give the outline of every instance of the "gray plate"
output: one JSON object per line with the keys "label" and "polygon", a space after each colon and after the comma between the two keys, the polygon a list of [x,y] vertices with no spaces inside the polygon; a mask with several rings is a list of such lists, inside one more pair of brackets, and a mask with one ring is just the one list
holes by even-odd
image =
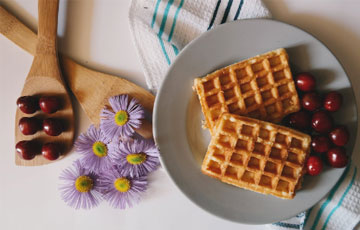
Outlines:
{"label": "gray plate", "polygon": [[352,137],[347,149],[351,154],[356,136],[357,112],[355,100],[349,80],[341,65],[331,52],[319,41],[311,35],[293,26],[278,21],[258,19],[260,20],[242,20],[225,24],[205,33],[186,47],[172,64],[158,93],[156,98],[154,114],[154,135],[161,152],[161,161],[170,176],[185,195],[201,208],[220,217],[233,221],[250,224],[265,224],[289,218],[312,206],[328,193],[340,177],[344,170],[327,168],[317,177],[306,177],[302,188],[293,200],[285,200],[256,193],[225,184],[202,174],[200,168],[201,162],[210,139],[209,131],[201,129],[201,122],[203,118],[198,100],[192,89],[193,79],[238,61],[281,47],[285,48],[288,52],[293,73],[301,71],[311,71],[316,77],[319,91],[339,90],[345,98],[345,103],[340,111],[334,114],[335,120],[348,126]]}

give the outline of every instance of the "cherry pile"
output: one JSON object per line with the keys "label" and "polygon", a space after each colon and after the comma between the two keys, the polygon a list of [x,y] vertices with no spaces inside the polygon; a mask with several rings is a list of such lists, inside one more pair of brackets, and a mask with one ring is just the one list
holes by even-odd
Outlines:
{"label": "cherry pile", "polygon": [[284,119],[283,123],[288,126],[299,130],[305,133],[309,133],[312,137],[312,142],[311,144],[312,150],[311,154],[306,163],[307,172],[311,175],[317,175],[323,170],[323,160],[332,167],[337,168],[341,168],[346,166],[348,162],[348,157],[345,148],[342,146],[346,145],[349,140],[349,133],[346,127],[341,125],[336,125],[331,115],[332,112],[338,111],[341,107],[343,99],[342,95],[338,92],[334,91],[328,93],[323,97],[315,91],[316,83],[314,76],[309,73],[301,73],[296,76],[295,80],[296,86],[301,96],[301,102],[302,110],[299,111],[290,115]]}
{"label": "cherry pile", "polygon": [[[32,135],[40,131],[44,131],[47,135],[52,136],[57,136],[61,134],[64,130],[63,121],[55,118],[47,118],[42,120],[36,117],[22,117],[19,121],[18,125],[20,130],[22,134],[27,135]],[[43,96],[39,99],[34,96],[23,96],[17,99],[17,104],[18,108],[24,113],[28,114],[32,114],[39,110],[40,110],[46,114],[52,114],[56,112],[61,109],[61,104],[60,100],[56,97],[52,96]],[[30,160],[34,158],[37,154],[41,152],[44,157],[49,160],[56,160],[61,154],[61,147],[59,144],[50,142],[51,143],[46,143],[41,146],[39,143],[33,140],[27,141],[24,140],[17,143],[16,146],[16,150],[22,158],[26,160]]]}

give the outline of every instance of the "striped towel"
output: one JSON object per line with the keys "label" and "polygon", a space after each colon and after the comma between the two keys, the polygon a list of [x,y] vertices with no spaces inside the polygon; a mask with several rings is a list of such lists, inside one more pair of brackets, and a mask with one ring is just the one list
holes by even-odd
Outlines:
{"label": "striped towel", "polygon": [[[249,18],[265,18],[270,17],[270,13],[264,6],[260,0],[140,0],[133,0],[131,4],[129,13],[130,27],[134,40],[135,46],[141,62],[144,71],[147,84],[150,89],[156,92],[169,66],[174,60],[179,52],[184,46],[204,32],[213,28],[220,24],[235,20]],[[352,165],[348,167],[343,175],[328,196],[309,210],[285,221],[267,225],[271,229],[330,229],[343,230],[353,229],[360,219],[359,178],[356,167]]]}

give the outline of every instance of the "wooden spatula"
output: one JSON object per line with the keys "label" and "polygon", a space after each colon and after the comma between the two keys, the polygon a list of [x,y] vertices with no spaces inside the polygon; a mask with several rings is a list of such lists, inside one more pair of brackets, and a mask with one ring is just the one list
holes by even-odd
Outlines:
{"label": "wooden spatula", "polygon": [[[40,112],[33,115],[24,114],[18,109],[16,113],[15,134],[16,143],[22,140],[36,140],[42,143],[51,142],[57,142],[63,146],[63,154],[67,153],[71,148],[74,137],[74,118],[72,104],[66,88],[62,78],[60,69],[58,63],[56,44],[58,9],[59,4],[58,0],[39,0],[38,10],[39,20],[39,31],[34,59],[29,73],[26,79],[21,95],[24,96],[56,96],[62,101],[62,108],[57,112],[50,115],[46,115]],[[21,133],[18,126],[19,121],[23,116],[35,116],[43,118],[51,117],[61,119],[64,123],[66,128],[64,132],[55,137],[47,135],[43,132],[38,132],[34,135],[26,136]],[[37,155],[33,160],[23,160],[17,153],[15,161],[17,165],[29,165],[29,166],[46,164],[52,162],[46,159],[41,155]]]}
{"label": "wooden spatula", "polygon": [[[99,124],[99,114],[101,110],[107,104],[108,97],[120,94],[127,94],[139,100],[140,104],[150,112],[152,112],[155,96],[143,88],[125,79],[115,76],[95,71],[85,67],[77,63],[64,55],[60,55],[64,77],[70,88],[78,100],[80,104],[92,122],[95,124]],[[0,6],[0,33],[31,54],[35,54],[37,38],[35,33],[23,24],[16,18]],[[136,131],[146,138],[152,137],[152,128],[150,122],[144,122],[140,129]]]}

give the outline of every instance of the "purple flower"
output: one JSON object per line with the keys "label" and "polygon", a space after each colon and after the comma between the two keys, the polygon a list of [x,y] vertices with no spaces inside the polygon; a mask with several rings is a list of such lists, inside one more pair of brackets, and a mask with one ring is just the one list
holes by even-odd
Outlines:
{"label": "purple flower", "polygon": [[81,134],[78,138],[75,143],[76,150],[83,155],[80,159],[82,162],[83,166],[92,171],[99,172],[109,169],[112,165],[112,160],[108,157],[109,151],[108,146],[111,140],[100,130],[102,129],[98,129],[93,125],[91,125],[85,134]]}
{"label": "purple flower", "polygon": [[147,187],[147,181],[146,176],[135,178],[130,177],[126,176],[119,171],[115,167],[103,173],[100,178],[101,189],[104,199],[108,201],[112,207],[117,208],[124,209],[127,207],[132,207],[134,204],[139,202],[140,200],[141,193],[145,191]]}
{"label": "purple flower", "polygon": [[89,209],[96,206],[100,203],[101,199],[100,186],[99,188],[98,177],[95,173],[88,170],[84,168],[79,160],[76,160],[72,166],[62,172],[59,179],[64,181],[64,184],[60,186],[59,191],[60,189],[62,199],[70,206],[76,209],[82,208],[85,209]]}
{"label": "purple flower", "polygon": [[128,95],[119,95],[109,98],[109,102],[112,110],[105,108],[101,111],[100,117],[101,119],[100,126],[104,133],[110,138],[115,139],[120,136],[130,136],[134,133],[134,129],[140,128],[141,121],[144,117],[144,110],[142,106],[138,102],[136,99],[132,99],[129,101]]}
{"label": "purple flower", "polygon": [[141,138],[126,142],[112,142],[109,147],[111,150],[109,156],[118,167],[125,175],[129,175],[132,177],[137,177],[146,175],[150,172],[154,171],[159,165],[159,152],[152,140],[146,140]]}

